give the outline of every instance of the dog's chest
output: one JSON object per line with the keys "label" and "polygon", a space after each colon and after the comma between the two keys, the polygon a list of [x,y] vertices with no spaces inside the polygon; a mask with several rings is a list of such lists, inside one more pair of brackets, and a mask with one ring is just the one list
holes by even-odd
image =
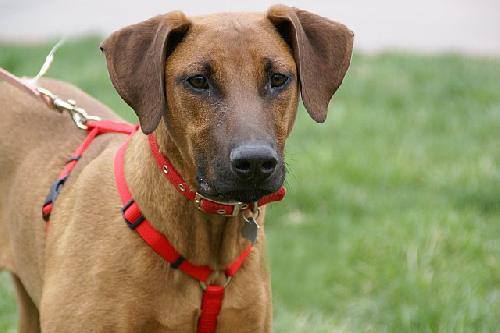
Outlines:
{"label": "dog's chest", "polygon": [[[188,332],[195,331],[200,313],[202,293],[198,283],[180,276],[169,277],[166,283],[151,283],[150,287],[154,286],[156,290],[149,290],[150,295],[153,296],[149,305],[150,311],[150,316],[145,317],[140,331],[157,332]],[[245,279],[238,280],[237,276],[227,288],[218,319],[218,332],[229,332],[242,331],[263,332],[267,315],[267,309],[270,304],[270,300],[266,289],[262,283],[251,287],[244,285]]]}
{"label": "dog's chest", "polygon": [[[89,317],[101,317],[96,311],[95,303],[107,313],[114,313],[109,318],[112,322],[108,323],[111,327],[126,324],[130,332],[194,332],[197,326],[202,300],[202,290],[198,282],[187,276],[182,271],[173,269],[144,246],[135,247],[128,246],[135,249],[130,253],[126,250],[115,252],[130,255],[110,256],[94,262],[88,271],[92,281],[81,281],[90,297],[83,312],[87,313]],[[258,268],[257,261],[251,259],[240,273],[235,276],[227,287],[218,319],[218,332],[236,332],[240,331],[263,332],[268,319],[271,302],[267,280]],[[73,294],[75,290],[67,290],[62,294]]]}

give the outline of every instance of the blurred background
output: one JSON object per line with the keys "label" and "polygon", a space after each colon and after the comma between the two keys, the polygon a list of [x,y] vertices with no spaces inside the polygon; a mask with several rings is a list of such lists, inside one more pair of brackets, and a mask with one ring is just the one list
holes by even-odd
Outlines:
{"label": "blurred background", "polygon": [[[273,287],[274,329],[278,332],[500,332],[500,294],[500,4],[499,0],[344,1],[283,1],[287,5],[296,6],[344,23],[355,32],[355,51],[349,72],[330,106],[329,117],[324,125],[315,124],[301,107],[295,129],[287,145],[288,193],[286,201],[271,206],[266,226]],[[103,57],[98,50],[99,41],[113,30],[177,8],[191,16],[221,11],[263,11],[275,2],[261,0],[249,2],[223,1],[130,1],[0,0],[0,65],[18,75],[32,76],[36,74],[53,44],[63,35],[71,37],[58,51],[48,75],[71,82],[102,101],[127,120],[136,121],[133,112],[120,100],[109,81]],[[0,275],[0,332],[16,332],[15,300],[8,275]]]}
{"label": "blurred background", "polygon": [[[500,2],[496,0],[433,0],[409,1],[387,0],[378,1],[358,0],[316,1],[297,0],[299,1],[282,1],[282,3],[308,10],[346,23],[356,34],[356,45],[359,51],[378,51],[388,49],[403,49],[429,52],[436,51],[455,51],[479,54],[500,54]],[[96,34],[105,35],[119,28],[171,10],[182,10],[189,15],[200,15],[223,11],[263,11],[272,4],[280,2],[266,0],[244,1],[215,0],[208,2],[190,0],[180,1],[164,1],[152,0],[139,4],[134,0],[111,1],[94,0],[72,1],[70,6],[66,0],[47,0],[43,1],[29,0],[0,0],[0,39],[14,41],[37,41],[63,34],[75,35]]]}

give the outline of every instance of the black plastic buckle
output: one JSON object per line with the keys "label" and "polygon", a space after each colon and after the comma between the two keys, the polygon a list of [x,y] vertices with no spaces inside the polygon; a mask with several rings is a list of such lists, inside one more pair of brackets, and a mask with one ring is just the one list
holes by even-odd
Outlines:
{"label": "black plastic buckle", "polygon": [[130,221],[126,218],[125,213],[126,212],[128,208],[130,208],[134,201],[135,200],[131,199],[121,208],[121,213],[123,217],[129,228],[133,230],[145,220],[144,216],[142,214],[134,221]]}
{"label": "black plastic buckle", "polygon": [[185,260],[185,258],[181,255],[179,255],[179,256],[175,261],[170,264],[173,269],[177,269]]}
{"label": "black plastic buckle", "polygon": [[67,164],[73,161],[79,161],[81,159],[82,155],[73,155],[66,161],[66,165]]}
{"label": "black plastic buckle", "polygon": [[55,201],[59,193],[67,178],[67,175],[66,177],[60,178],[53,182],[50,189],[49,193],[46,198],[44,203],[43,206],[45,206]]}
{"label": "black plastic buckle", "polygon": [[[46,198],[42,207],[46,207],[48,205],[53,204],[56,199],[59,194],[59,193],[67,178],[67,175],[66,177],[60,178],[53,182],[50,188],[49,193]],[[50,212],[46,213],[43,213],[42,216],[45,221],[48,221],[50,217]]]}

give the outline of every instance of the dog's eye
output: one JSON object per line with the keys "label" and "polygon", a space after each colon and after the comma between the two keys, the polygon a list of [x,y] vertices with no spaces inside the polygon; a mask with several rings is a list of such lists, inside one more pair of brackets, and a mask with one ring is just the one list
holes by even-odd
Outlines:
{"label": "dog's eye", "polygon": [[283,74],[275,73],[271,75],[270,82],[272,88],[278,88],[284,86],[288,81],[288,76],[287,76]]}
{"label": "dog's eye", "polygon": [[208,81],[206,77],[201,75],[195,75],[197,76],[193,76],[187,79],[188,83],[194,88],[200,90],[205,90],[209,88]]}

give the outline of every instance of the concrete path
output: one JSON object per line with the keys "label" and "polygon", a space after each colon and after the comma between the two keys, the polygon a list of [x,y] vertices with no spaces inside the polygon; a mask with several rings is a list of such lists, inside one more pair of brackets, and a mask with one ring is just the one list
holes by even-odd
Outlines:
{"label": "concrete path", "polygon": [[[424,52],[443,51],[454,51],[477,54],[489,54],[500,55],[500,0],[421,0],[417,1],[399,0],[332,0],[328,1],[282,0],[281,2],[302,8],[342,22],[356,32],[356,48],[366,51],[378,51],[388,49],[406,49]],[[105,35],[122,26],[142,20],[157,14],[179,9],[190,15],[194,15],[222,11],[264,10],[276,1],[261,0],[245,1],[216,0],[206,1],[186,0],[182,1],[86,0],[0,0],[0,40],[17,41],[37,41],[64,34],[77,35],[91,32]]]}

